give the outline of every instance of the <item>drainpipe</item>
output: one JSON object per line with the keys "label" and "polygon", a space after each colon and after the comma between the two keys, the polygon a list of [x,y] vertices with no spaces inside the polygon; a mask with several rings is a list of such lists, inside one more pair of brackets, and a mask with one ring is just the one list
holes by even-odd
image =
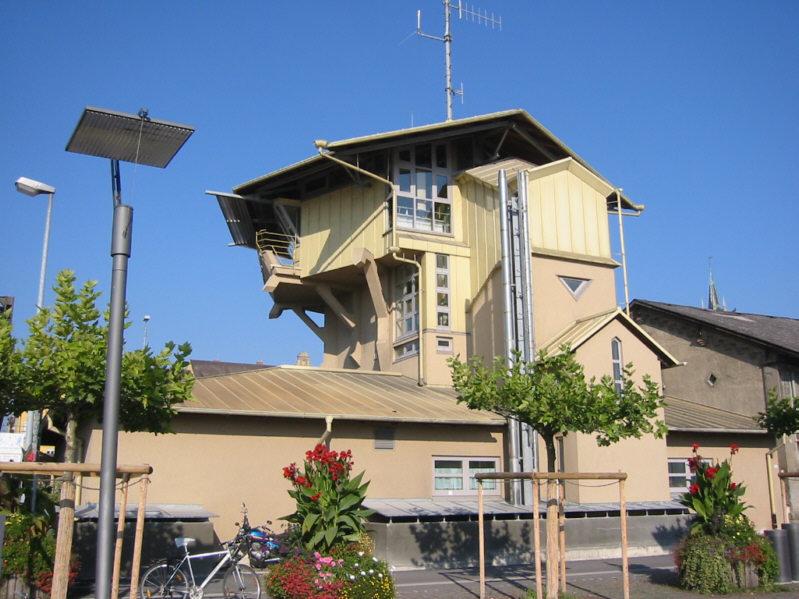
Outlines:
{"label": "drainpipe", "polygon": [[627,316],[630,317],[630,306],[628,284],[627,266],[624,237],[622,212],[621,201],[621,188],[617,188],[616,191],[617,209],[621,255],[622,261],[623,277],[625,300],[625,308]]}
{"label": "drainpipe", "polygon": [[315,140],[314,144],[320,156],[332,161],[346,168],[359,173],[386,185],[391,190],[392,202],[392,218],[391,243],[389,250],[395,260],[413,265],[418,269],[418,278],[417,291],[419,299],[419,323],[418,386],[424,386],[424,304],[422,270],[421,263],[416,260],[403,257],[398,254],[400,250],[397,240],[397,198],[395,185],[389,180],[338,158],[334,156],[326,150],[328,144],[327,140]]}
{"label": "drainpipe", "polygon": [[332,424],[334,419],[332,415],[325,416],[326,429],[322,436],[318,439],[317,444],[325,444],[329,450],[330,444],[329,440],[332,434]]}

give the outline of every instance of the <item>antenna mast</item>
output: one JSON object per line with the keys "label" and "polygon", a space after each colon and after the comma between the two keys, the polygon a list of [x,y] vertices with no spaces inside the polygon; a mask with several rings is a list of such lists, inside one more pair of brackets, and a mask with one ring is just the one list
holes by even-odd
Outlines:
{"label": "antenna mast", "polygon": [[445,55],[445,81],[446,121],[453,120],[453,105],[452,100],[455,95],[460,96],[462,102],[464,93],[462,83],[459,90],[452,87],[452,50],[451,13],[452,9],[457,9],[459,19],[469,19],[487,27],[502,29],[502,16],[495,17],[493,13],[484,12],[474,7],[469,8],[462,0],[458,0],[456,5],[452,0],[442,0],[444,11],[444,36],[439,36],[428,34],[422,31],[421,16],[421,10],[417,10],[417,27],[415,33],[421,37],[444,43]]}

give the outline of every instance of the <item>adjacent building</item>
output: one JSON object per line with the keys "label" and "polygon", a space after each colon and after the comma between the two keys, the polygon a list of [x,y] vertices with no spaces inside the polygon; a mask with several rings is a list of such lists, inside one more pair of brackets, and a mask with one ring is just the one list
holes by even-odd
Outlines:
{"label": "adjacent building", "polygon": [[[756,424],[755,419],[765,408],[770,392],[782,397],[799,397],[799,320],[788,318],[723,310],[716,301],[714,310],[636,299],[631,305],[633,319],[684,365],[678,369],[663,371],[663,384],[667,403],[665,413],[669,434],[667,439],[670,492],[674,495],[684,492],[691,482],[686,460],[692,455],[691,443],[700,443],[703,457],[711,459],[729,458],[729,446],[734,443],[742,448],[731,460],[735,474],[747,485],[746,501],[752,505],[749,514],[760,528],[771,526],[771,513],[766,453],[775,448],[776,441]],[[795,471],[799,462],[795,440],[791,440],[775,454],[775,462],[781,469]],[[770,479],[777,521],[782,522],[780,491],[775,470]],[[793,490],[794,503],[797,489]]]}

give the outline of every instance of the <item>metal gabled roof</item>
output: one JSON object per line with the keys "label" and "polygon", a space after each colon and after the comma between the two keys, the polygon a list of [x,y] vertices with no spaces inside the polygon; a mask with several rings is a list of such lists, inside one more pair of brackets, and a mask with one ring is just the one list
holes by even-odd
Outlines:
{"label": "metal gabled roof", "polygon": [[613,309],[580,319],[568,326],[541,347],[542,350],[550,354],[559,352],[562,346],[567,345],[574,351],[582,345],[612,321],[618,319],[657,354],[664,366],[668,367],[682,364],[651,336],[620,309],[616,307]]}
{"label": "metal gabled roof", "polygon": [[758,427],[753,417],[667,395],[665,399],[665,421],[669,431],[680,432],[701,432],[767,434],[767,431]]}
{"label": "metal gabled roof", "polygon": [[[494,122],[498,127],[504,122],[524,137],[529,138],[528,130],[537,134],[541,152],[548,155],[552,162],[569,156],[601,179],[605,180],[593,167],[526,111],[521,108],[447,121],[346,139],[327,143],[327,150],[344,154],[398,145],[405,139],[434,135],[447,136],[456,134],[461,130],[472,130],[484,126],[487,130]],[[242,194],[252,193],[258,187],[285,179],[290,180],[301,175],[304,171],[325,159],[316,154],[303,160],[242,183],[234,188],[235,193]],[[622,202],[626,207],[636,210],[643,210],[644,206],[637,204],[622,194]]]}
{"label": "metal gabled roof", "polygon": [[470,409],[457,402],[454,391],[448,388],[420,387],[415,380],[393,373],[326,369],[292,366],[281,366],[244,372],[199,378],[195,382],[192,393],[192,400],[177,407],[179,413],[189,413],[319,419],[328,416],[341,420],[459,424],[502,426],[506,420],[494,413]]}

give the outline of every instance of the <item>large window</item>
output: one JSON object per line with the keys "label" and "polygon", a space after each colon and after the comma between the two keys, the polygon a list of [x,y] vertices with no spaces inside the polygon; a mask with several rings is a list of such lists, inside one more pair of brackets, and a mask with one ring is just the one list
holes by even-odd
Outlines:
{"label": "large window", "polygon": [[614,386],[618,394],[623,391],[623,373],[622,350],[622,343],[620,339],[614,337],[611,341],[612,367],[612,373]]}
{"label": "large window", "polygon": [[[498,458],[470,457],[435,457],[433,465],[433,495],[473,495],[477,493],[478,484],[474,478],[474,474],[486,472],[496,472],[498,468]],[[499,494],[499,488],[496,480],[486,480],[483,484],[484,493]]]}
{"label": "large window", "polygon": [[418,273],[415,268],[409,266],[395,269],[394,303],[395,323],[394,348],[395,360],[418,354],[419,348],[418,338],[419,326],[419,308]]}
{"label": "large window", "polygon": [[394,180],[397,187],[397,223],[399,228],[412,229],[447,234],[451,233],[451,201],[448,188],[450,179],[450,173],[447,144],[420,144],[397,150],[394,171]]}

